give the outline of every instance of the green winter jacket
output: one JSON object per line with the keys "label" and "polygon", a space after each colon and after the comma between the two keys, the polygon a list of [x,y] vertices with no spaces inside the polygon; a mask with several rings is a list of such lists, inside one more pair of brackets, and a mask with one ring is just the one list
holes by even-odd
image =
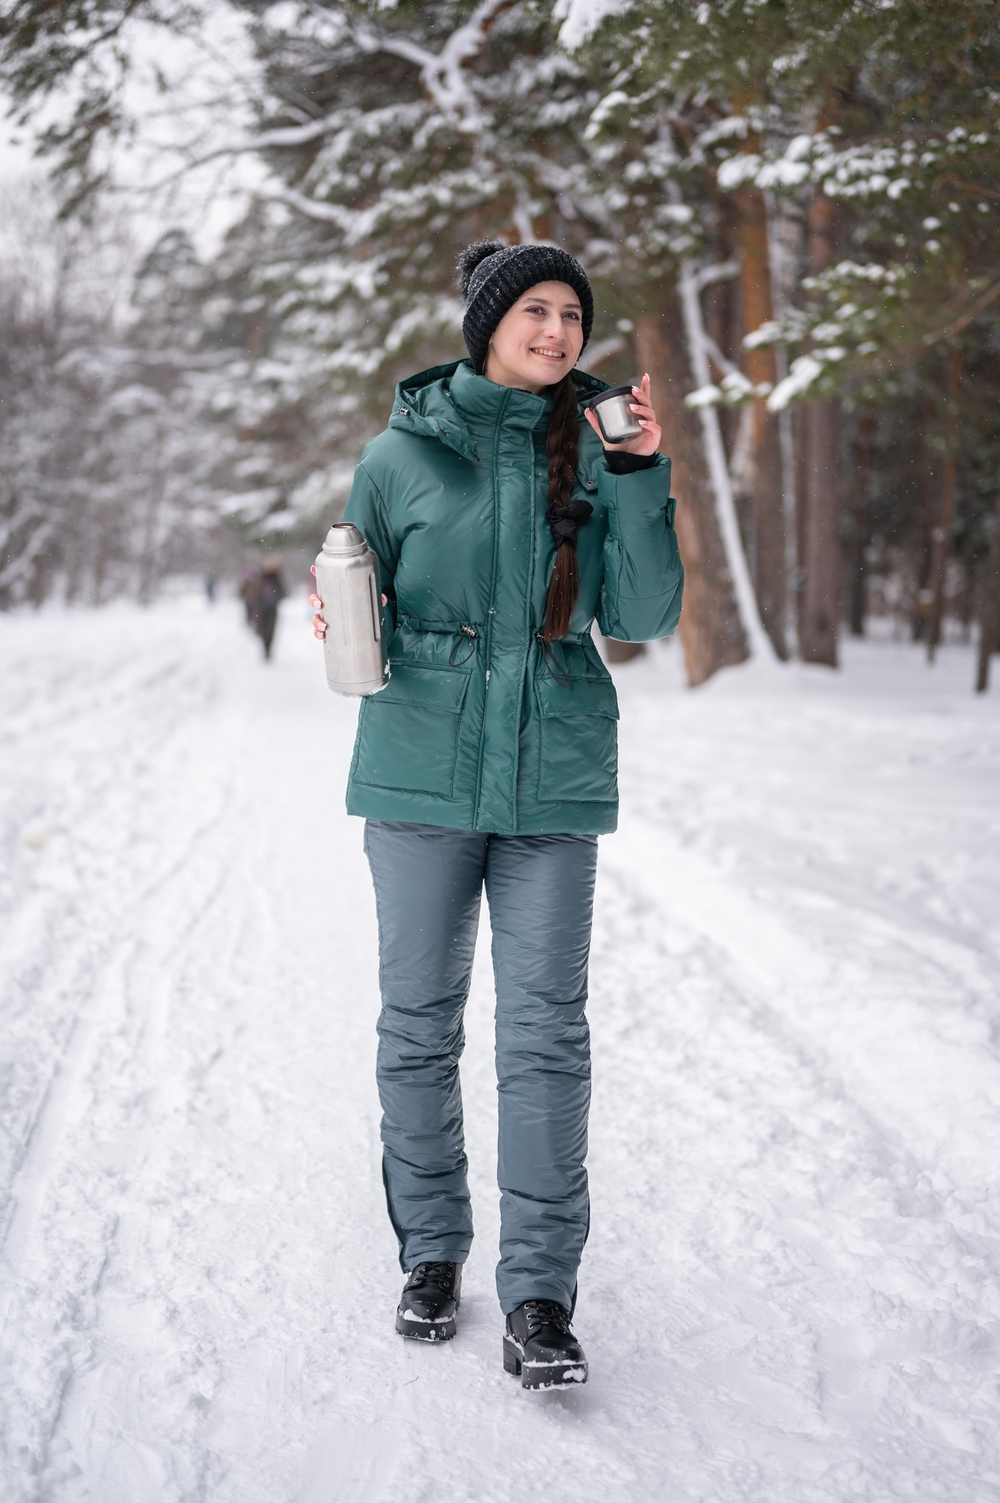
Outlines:
{"label": "green winter jacket", "polygon": [[[653,467],[625,475],[612,475],[599,440],[582,415],[576,495],[593,503],[593,516],[578,529],[579,596],[568,638],[545,647],[539,638],[555,547],[547,517],[548,489],[545,443],[549,398],[492,383],[463,361],[418,374],[399,385],[388,427],[363,452],[344,516],[360,528],[379,561],[391,666],[388,687],[362,701],[346,800],[349,814],[505,834],[596,834],[614,831],[617,819],[617,701],[615,688],[589,633],[595,616],[604,635],[631,642],[669,636],[678,622],[683,580],[669,495],[670,461],[660,456]],[[575,370],[572,376],[583,399],[604,388],[604,383]]]}

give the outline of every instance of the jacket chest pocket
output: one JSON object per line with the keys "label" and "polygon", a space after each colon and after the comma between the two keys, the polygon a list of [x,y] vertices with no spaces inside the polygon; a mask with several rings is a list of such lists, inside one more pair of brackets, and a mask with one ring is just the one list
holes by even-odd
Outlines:
{"label": "jacket chest pocket", "polygon": [[540,802],[614,802],[617,798],[617,723],[619,715],[616,692],[610,678],[579,676],[565,683],[541,671],[535,677],[539,750],[537,797]]}
{"label": "jacket chest pocket", "polygon": [[446,797],[453,795],[462,708],[471,677],[470,672],[405,664],[394,664],[387,688],[361,702],[354,775],[358,783],[403,791],[428,793]]}

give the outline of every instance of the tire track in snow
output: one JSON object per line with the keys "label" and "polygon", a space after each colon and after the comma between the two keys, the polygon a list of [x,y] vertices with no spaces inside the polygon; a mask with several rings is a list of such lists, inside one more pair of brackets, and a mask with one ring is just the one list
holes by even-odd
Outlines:
{"label": "tire track in snow", "polygon": [[[0,1253],[0,1338],[2,1342],[12,1300],[27,1267],[27,1249],[59,1158],[59,1150],[71,1122],[82,1079],[93,1060],[94,1040],[99,1028],[107,1020],[94,1010],[77,1016],[72,1022],[69,1038],[46,1088],[39,1108],[28,1129],[23,1153],[12,1183],[4,1238]],[[106,970],[105,996],[115,996],[120,1006],[122,994],[121,975],[128,953],[123,950],[113,957]]]}
{"label": "tire track in snow", "polygon": [[[726,1500],[789,1497],[797,1500],[910,1496],[968,1498],[979,1457],[995,1453],[990,1398],[980,1382],[981,1362],[999,1346],[1000,1290],[995,1249],[949,1189],[935,1184],[884,1116],[874,1120],[810,1036],[785,1024],[698,926],[689,926],[676,892],[687,888],[684,864],[673,864],[674,891],[669,907],[643,882],[663,851],[647,831],[644,865],[604,863],[606,927],[596,936],[593,1022],[598,1070],[613,1060],[617,1088],[610,1117],[598,1079],[592,1159],[596,1214],[592,1250],[600,1262],[622,1244],[600,1217],[601,1182],[624,1179],[633,1267],[625,1284],[600,1270],[604,1322],[617,1332],[640,1312],[639,1328],[654,1333],[644,1359],[637,1408],[655,1391],[664,1444],[687,1482],[704,1478],[689,1494],[674,1480],[649,1496]],[[615,989],[625,994],[613,1020],[600,1020],[601,995]],[[654,1058],[662,1094],[635,1088]],[[856,1475],[840,1484],[822,1480],[851,1467]]]}
{"label": "tire track in snow", "polygon": [[[148,1233],[137,1224],[136,1210],[159,1198],[145,1188],[157,1175],[158,1141],[178,1112],[187,1112],[199,1085],[192,1069],[181,1082],[164,1066],[183,993],[177,986],[189,947],[198,946],[209,929],[217,943],[220,921],[240,907],[236,867],[239,802],[230,787],[219,815],[201,827],[193,847],[143,893],[134,918],[143,939],[133,948],[126,973],[126,1009],[129,1025],[112,1043],[118,1046],[114,1058],[104,1060],[102,1078],[91,1083],[95,1100],[112,1079],[125,1083],[125,1096],[103,1108],[102,1135],[128,1143],[127,1167],[120,1182],[107,1186],[108,1216],[114,1215],[115,1239],[108,1245],[105,1260],[114,1280],[113,1304],[124,1268],[149,1255]],[[108,1452],[120,1437],[118,1418],[124,1405],[136,1413],[134,1381],[139,1375],[126,1370],[124,1384],[107,1372],[107,1352],[114,1350],[119,1328],[97,1281],[89,1314],[87,1360],[81,1366],[80,1381],[72,1381],[47,1435],[44,1450],[48,1487],[61,1491],[82,1456],[92,1477],[104,1476]],[[151,1446],[148,1464],[133,1467],[131,1503],[144,1496],[157,1503],[176,1497],[195,1503],[211,1499],[219,1477],[202,1436],[210,1421],[208,1405],[194,1406],[175,1438],[184,1436],[186,1453],[161,1458]],[[169,1297],[150,1289],[143,1318],[157,1317],[167,1326],[177,1313]],[[223,1367],[219,1354],[204,1346],[199,1355],[199,1369],[219,1380]],[[182,1215],[177,1225],[180,1236],[188,1232]],[[109,1477],[109,1487],[118,1488],[121,1478]],[[235,944],[240,932],[232,925]],[[122,1215],[113,1209],[121,1201]]]}
{"label": "tire track in snow", "polygon": [[[893,998],[898,1023],[894,1034],[869,1014],[864,995],[876,979],[856,958],[859,919],[855,908],[836,911],[834,944],[823,950],[775,911],[778,894],[765,906],[703,856],[684,847],[663,829],[626,818],[604,847],[604,859],[634,885],[637,878],[663,909],[700,934],[727,956],[736,978],[808,1043],[809,1050],[823,1049],[875,1117],[910,1135],[926,1165],[950,1166],[960,1184],[970,1165],[984,1166],[984,1144],[994,1144],[993,1162],[1000,1162],[1000,1083],[989,1025],[966,1001],[971,981],[978,1003],[996,996],[978,958],[936,935],[921,941],[909,927],[891,924],[880,915],[859,920],[864,929],[916,953],[926,973],[922,992]],[[945,1005],[957,1020],[955,1047],[942,1051],[940,1028],[928,1006]],[[858,1037],[864,1037],[876,1060],[874,1069],[857,1051]],[[946,977],[946,990],[931,984],[931,966]],[[927,1115],[930,1100],[940,1101],[939,1113]],[[929,1030],[935,1032],[934,1047],[923,1047]],[[900,1039],[906,1039],[910,1053],[902,1061]]]}
{"label": "tire track in snow", "polygon": [[[102,965],[112,964],[117,941],[107,935],[87,934],[85,944],[72,943],[80,937],[72,931],[82,900],[71,895],[68,906],[65,881],[33,892],[27,917],[23,906],[9,927],[8,942],[0,960],[11,973],[30,972],[33,993],[84,996],[96,985]],[[104,876],[98,864],[96,871],[91,856],[99,847],[101,825],[124,823],[127,837],[139,833],[131,791],[137,767],[144,768],[156,742],[162,760],[168,764],[180,733],[175,725],[172,735],[161,739],[158,725],[138,747],[131,747],[132,761],[116,761],[113,770],[102,760],[95,771],[92,759],[73,760],[70,769],[62,763],[61,780],[74,790],[76,809],[66,818],[78,831],[77,848],[69,853],[60,848],[53,853],[55,864],[72,863],[75,893],[84,894]],[[183,866],[199,836],[196,830],[173,856],[167,870],[147,877],[138,871],[131,889],[124,869],[105,902],[116,907],[115,920],[118,930],[136,916],[144,899],[144,886],[152,893],[160,882]],[[60,1084],[62,1050],[57,1050],[51,1061],[51,1074],[36,1109],[51,1119],[67,1082],[71,1079],[89,1033],[88,1020],[73,1014],[65,1031],[66,1079]],[[22,1150],[11,1167],[23,1178],[27,1172],[24,1153],[37,1132],[30,1118],[22,1134]],[[96,811],[108,811],[97,815],[98,829],[91,828]],[[115,855],[129,859],[121,845]],[[129,755],[124,745],[118,748],[118,756]]]}
{"label": "tire track in snow", "polygon": [[[187,734],[175,687],[169,712],[143,716],[141,700],[123,722],[116,766],[109,772],[102,756],[95,770],[93,755],[63,757],[59,763],[87,814],[110,803],[112,823],[125,838],[115,853],[125,857],[112,888],[99,906],[115,908],[115,925],[94,944],[91,938],[74,954],[74,917],[55,896],[39,895],[42,914],[51,921],[39,935],[55,932],[63,943],[56,963],[64,973],[58,991],[74,995],[79,1011],[71,1020],[66,1045],[51,1058],[49,1079],[34,1114],[26,1124],[11,1195],[0,1292],[0,1330],[16,1299],[36,1306],[47,1282],[58,1288],[58,1278],[46,1281],[45,1264],[76,1262],[80,1281],[66,1294],[95,1313],[95,1302],[118,1222],[113,1206],[97,1212],[104,1229],[87,1219],[66,1243],[47,1244],[40,1263],[37,1234],[41,1213],[66,1162],[70,1145],[91,1130],[94,1113],[93,1076],[113,1056],[123,1075],[135,1067],[131,1054],[151,1055],[166,1022],[156,1004],[162,993],[155,976],[146,988],[138,1014],[128,981],[142,958],[144,921],[172,887],[182,894],[173,954],[183,949],[185,934],[210,908],[212,893],[191,883],[201,847],[228,823],[226,804],[231,794],[225,775],[217,779],[219,798],[208,779],[207,794],[218,805],[204,818],[194,799],[194,824],[185,816],[170,832],[159,832],[164,849],[151,872],[132,867],[129,848],[148,815],[142,804],[143,777],[151,761],[161,782],[183,772]],[[88,1343],[70,1335],[60,1343],[49,1400],[40,1405],[35,1383],[17,1383],[7,1421],[16,1430],[21,1409],[21,1444],[44,1471],[75,1372],[88,1361]],[[174,675],[162,670],[130,675],[133,689],[160,692],[165,681],[189,685],[196,692],[185,708],[198,714],[213,694],[212,676],[178,661]],[[105,878],[105,871],[89,872],[85,849],[76,863],[82,893]],[[136,713],[146,733],[136,739],[130,730]],[[168,969],[172,958],[169,946],[160,961]],[[182,654],[191,644],[183,642],[171,649]],[[183,792],[192,801],[193,785],[189,782]],[[45,968],[35,982],[47,981]]]}
{"label": "tire track in snow", "polygon": [[72,726],[75,732],[92,722],[98,721],[110,711],[131,704],[145,691],[170,692],[172,679],[185,677],[191,671],[188,664],[167,653],[154,665],[126,662],[117,664],[111,673],[96,675],[84,684],[75,683],[69,693],[62,687],[51,701],[28,700],[26,710],[5,711],[0,739],[0,749],[10,744],[23,743],[30,737],[50,738]]}
{"label": "tire track in snow", "polygon": [[[114,1421],[126,1401],[132,1405],[138,1427],[150,1436],[148,1461],[131,1472],[129,1502],[218,1497],[227,1480],[216,1448],[202,1438],[252,1375],[252,1362],[232,1369],[231,1345],[249,1311],[230,1312],[221,1330],[213,1316],[191,1327],[186,1303],[213,1304],[236,1288],[243,1299],[242,1279],[234,1279],[240,1250],[227,1248],[212,1292],[183,1287],[188,1274],[181,1249],[192,1237],[196,1248],[205,1228],[191,1223],[189,1207],[204,1203],[204,1152],[214,1153],[215,1127],[241,1112],[247,1031],[264,996],[280,995],[284,955],[275,897],[287,891],[288,842],[282,827],[287,815],[301,812],[299,789],[276,786],[262,808],[253,807],[247,794],[265,792],[258,776],[242,789],[225,820],[225,828],[204,853],[205,891],[211,876],[218,899],[214,913],[182,894],[200,868],[196,860],[170,876],[170,902],[153,916],[136,918],[147,936],[131,962],[127,989],[145,1012],[156,973],[169,973],[173,1000],[169,1028],[147,1033],[141,1053],[155,1057],[160,1073],[149,1089],[136,1090],[143,1077],[142,1058],[112,1059],[89,1086],[95,1100],[113,1080],[138,1104],[129,1111],[128,1175],[138,1194],[125,1205],[107,1294],[88,1311],[89,1353],[67,1393],[58,1430],[50,1439],[46,1487],[73,1498],[67,1459],[86,1457],[88,1473],[119,1487],[123,1463],[120,1428]],[[115,1360],[124,1328],[136,1344],[177,1326],[186,1327],[198,1362],[190,1373],[176,1368],[158,1397],[163,1412],[150,1411],[147,1374]],[[251,1162],[217,1163],[211,1174],[212,1198],[230,1199],[229,1178],[235,1173],[237,1206]],[[204,1018],[177,1005],[196,997],[209,971],[221,983]],[[112,1139],[116,1130],[113,1100],[93,1130]],[[194,1161],[179,1164],[173,1141],[189,1141]],[[230,1084],[206,1092],[206,1077],[224,1070]],[[300,877],[287,896],[295,908],[307,868],[298,861]],[[172,1419],[171,1442],[166,1448],[152,1438]],[[256,1276],[269,1282],[274,1253],[268,1252]],[[297,719],[290,734],[289,754],[305,729]],[[314,993],[317,965],[311,951],[306,961]],[[161,1240],[170,1227],[171,1253],[166,1259]],[[233,685],[236,704],[247,683]],[[142,1290],[139,1324],[134,1292]],[[184,1198],[170,1203],[168,1185]],[[356,1228],[344,1234],[357,1246]],[[178,921],[165,922],[175,906]]]}

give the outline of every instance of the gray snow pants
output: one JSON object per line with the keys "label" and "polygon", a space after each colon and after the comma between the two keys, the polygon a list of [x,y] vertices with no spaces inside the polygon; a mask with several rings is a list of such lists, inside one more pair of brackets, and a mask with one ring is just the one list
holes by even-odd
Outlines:
{"label": "gray snow pants", "polygon": [[374,880],[379,929],[381,997],[377,1075],[382,1109],[383,1170],[389,1214],[398,1238],[404,1272],[424,1260],[466,1262],[473,1234],[458,1066],[464,1043],[463,1014],[468,993],[483,885],[489,905],[496,990],[496,1059],[499,1099],[498,1178],[502,1221],[496,1288],[505,1314],[528,1298],[548,1298],[574,1308],[578,1267],[590,1223],[585,1156],[590,1083],[589,1031],[585,1011],[598,837],[561,835],[510,837],[400,822],[367,820],[364,845]]}

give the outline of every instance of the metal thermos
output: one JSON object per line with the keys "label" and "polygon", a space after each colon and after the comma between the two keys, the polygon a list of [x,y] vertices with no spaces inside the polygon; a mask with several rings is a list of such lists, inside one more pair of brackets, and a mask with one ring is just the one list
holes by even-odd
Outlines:
{"label": "metal thermos", "polygon": [[389,674],[386,646],[381,627],[381,595],[377,560],[359,530],[351,522],[331,525],[322,549],[315,562],[316,591],[323,603],[321,614],[327,625],[323,648],[329,688],[339,693],[362,696],[375,693],[387,685]]}
{"label": "metal thermos", "polygon": [[605,390],[584,405],[595,413],[605,442],[612,444],[622,443],[638,436],[644,432],[636,417],[629,409],[629,404],[635,400],[631,386],[621,386]]}

